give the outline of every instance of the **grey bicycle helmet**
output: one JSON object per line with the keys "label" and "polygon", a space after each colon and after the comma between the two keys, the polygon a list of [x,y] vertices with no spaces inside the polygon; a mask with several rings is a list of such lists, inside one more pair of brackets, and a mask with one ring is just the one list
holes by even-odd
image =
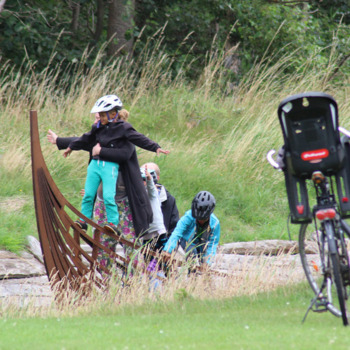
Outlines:
{"label": "grey bicycle helmet", "polygon": [[120,100],[118,96],[114,95],[107,95],[98,99],[92,109],[90,113],[108,112],[114,109],[121,110],[123,105],[121,100]]}
{"label": "grey bicycle helmet", "polygon": [[213,212],[216,204],[215,198],[214,197],[210,192],[206,191],[200,191],[194,198],[192,202],[192,216],[198,220],[204,220],[208,219]]}

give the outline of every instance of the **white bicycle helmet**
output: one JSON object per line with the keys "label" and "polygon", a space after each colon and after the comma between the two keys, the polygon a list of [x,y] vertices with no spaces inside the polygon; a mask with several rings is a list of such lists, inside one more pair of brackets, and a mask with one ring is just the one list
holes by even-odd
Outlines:
{"label": "white bicycle helmet", "polygon": [[114,95],[106,95],[97,100],[90,113],[108,112],[114,109],[118,109],[118,110],[122,109],[123,104],[122,103],[118,96]]}

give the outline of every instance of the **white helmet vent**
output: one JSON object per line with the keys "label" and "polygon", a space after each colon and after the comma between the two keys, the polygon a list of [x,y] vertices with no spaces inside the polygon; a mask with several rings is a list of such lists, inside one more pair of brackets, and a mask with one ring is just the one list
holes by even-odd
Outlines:
{"label": "white helmet vent", "polygon": [[97,100],[93,108],[92,108],[90,113],[108,112],[114,109],[121,109],[123,105],[121,101],[118,96],[114,95],[106,95]]}

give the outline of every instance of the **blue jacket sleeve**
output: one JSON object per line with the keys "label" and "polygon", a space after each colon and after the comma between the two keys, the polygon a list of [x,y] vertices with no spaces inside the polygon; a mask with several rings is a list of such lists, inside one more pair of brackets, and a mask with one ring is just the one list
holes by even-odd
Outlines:
{"label": "blue jacket sleeve", "polygon": [[175,249],[180,238],[184,238],[187,242],[193,230],[195,225],[195,221],[190,213],[190,211],[188,211],[178,222],[174,230],[168,240],[163,250],[169,253],[170,253]]}
{"label": "blue jacket sleeve", "polygon": [[220,238],[220,225],[219,220],[215,217],[216,218],[211,218],[211,225],[213,233],[212,234],[209,238],[209,240],[207,248],[204,255],[204,258],[207,258],[206,263],[210,266],[213,262],[214,258],[216,254],[217,248]]}

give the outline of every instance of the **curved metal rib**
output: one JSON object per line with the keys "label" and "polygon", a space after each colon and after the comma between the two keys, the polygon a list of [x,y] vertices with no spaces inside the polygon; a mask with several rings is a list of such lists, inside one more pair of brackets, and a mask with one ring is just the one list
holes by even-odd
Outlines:
{"label": "curved metal rib", "polygon": [[[79,288],[81,283],[94,276],[94,281],[98,284],[102,283],[101,279],[97,278],[95,274],[96,268],[105,273],[110,275],[110,271],[96,261],[97,251],[101,249],[111,256],[115,258],[117,266],[125,270],[126,266],[126,259],[108,248],[104,247],[99,241],[98,237],[101,232],[111,236],[119,242],[137,248],[130,242],[118,236],[112,234],[85,217],[65,199],[53,180],[48,170],[42,154],[39,137],[37,115],[36,111],[30,111],[30,118],[31,150],[33,190],[38,232],[40,241],[46,270],[49,278],[53,285],[62,280],[64,286],[68,285],[75,290]],[[95,238],[91,237],[77,226],[67,212],[67,208],[79,217],[84,218],[88,224],[95,228]],[[80,245],[81,240],[87,243],[92,249],[92,254],[87,253]]]}

